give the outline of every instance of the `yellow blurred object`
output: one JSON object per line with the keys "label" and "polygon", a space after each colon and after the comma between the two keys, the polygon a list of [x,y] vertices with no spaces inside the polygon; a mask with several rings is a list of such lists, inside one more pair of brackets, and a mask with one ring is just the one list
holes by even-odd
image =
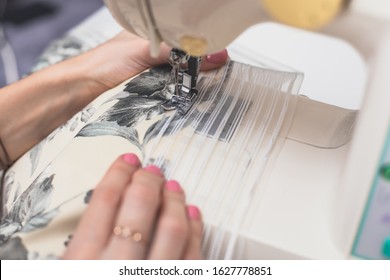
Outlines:
{"label": "yellow blurred object", "polygon": [[273,19],[284,24],[306,29],[317,29],[322,27],[331,21],[334,17],[338,15],[343,8],[345,0],[260,0],[263,4],[265,9]]}
{"label": "yellow blurred object", "polygon": [[181,45],[181,49],[185,51],[188,54],[196,57],[201,56],[206,53],[207,46],[207,42],[205,39],[191,36],[183,36],[180,41]]}

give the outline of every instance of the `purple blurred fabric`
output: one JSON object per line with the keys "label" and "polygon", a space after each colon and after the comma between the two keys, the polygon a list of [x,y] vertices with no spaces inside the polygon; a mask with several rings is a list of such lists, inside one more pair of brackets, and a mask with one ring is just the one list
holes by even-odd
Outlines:
{"label": "purple blurred fabric", "polygon": [[[39,56],[51,41],[62,36],[67,31],[82,21],[101,7],[103,6],[103,0],[8,0],[7,7],[3,16],[2,21],[6,36],[16,55],[19,72],[20,76],[28,73],[31,68],[34,64]],[[0,58],[0,87],[5,86],[5,80],[3,66]],[[1,46],[3,42],[0,42],[0,48]],[[0,0],[2,2],[6,0]]]}

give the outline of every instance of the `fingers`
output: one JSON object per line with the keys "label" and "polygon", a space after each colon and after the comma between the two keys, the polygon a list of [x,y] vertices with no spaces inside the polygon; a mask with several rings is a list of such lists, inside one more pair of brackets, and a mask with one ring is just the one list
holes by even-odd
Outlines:
{"label": "fingers", "polygon": [[[89,72],[88,76],[93,83],[92,92],[94,96],[114,87],[125,80],[149,68],[168,63],[168,59],[172,48],[163,42],[160,47],[160,52],[157,58],[150,55],[150,42],[142,38],[128,32],[122,31],[112,39],[105,43],[82,55],[72,59],[72,64],[83,65],[83,69],[80,71]],[[218,68],[225,64],[228,58],[228,54],[225,49],[217,53],[208,55],[202,57],[201,70],[209,70]]]}
{"label": "fingers", "polygon": [[134,173],[132,181],[129,187],[125,192],[122,205],[121,205],[115,225],[118,231],[111,239],[104,257],[108,259],[144,259],[146,255],[148,244],[153,236],[154,225],[161,202],[161,196],[162,188],[165,182],[164,178],[160,170],[154,166],[150,166],[139,170]]}
{"label": "fingers", "polygon": [[166,181],[160,169],[154,166],[149,166],[142,169],[139,159],[134,154],[127,154],[117,159],[112,165],[94,191],[89,205],[74,235],[64,256],[65,259],[146,259],[201,259],[202,223],[200,210],[194,206],[186,206],[184,192],[177,181]]}
{"label": "fingers", "polygon": [[163,205],[157,227],[155,238],[151,247],[149,259],[175,259],[198,260],[202,258],[201,254],[201,250],[203,230],[203,225],[200,210],[195,206],[186,206],[183,190],[176,181],[168,181],[165,186]]}
{"label": "fingers", "polygon": [[202,57],[201,70],[204,71],[215,69],[220,67],[225,64],[228,58],[228,53],[226,49],[225,49],[221,51],[220,52],[208,55]]}
{"label": "fingers", "polygon": [[181,259],[186,248],[190,232],[189,224],[186,213],[184,193],[179,184],[175,181],[168,181],[165,186],[165,189],[163,195],[163,202],[158,222],[154,239],[150,249],[149,259]]}
{"label": "fingers", "polygon": [[140,166],[140,162],[136,156],[132,154],[126,154],[116,160],[111,166],[101,181],[95,189],[88,207],[80,222],[65,254],[63,258],[78,259],[92,259],[97,258],[105,246],[112,229],[113,225],[122,196],[134,173]]}
{"label": "fingers", "polygon": [[[118,40],[127,41],[126,44],[129,44],[128,41],[137,41],[140,47],[138,49],[143,51],[139,53],[143,56],[135,59],[140,64],[145,68],[152,67],[158,65],[167,63],[169,58],[172,47],[163,42],[160,46],[160,51],[158,57],[154,58],[150,56],[150,42],[126,31],[122,31],[113,39]],[[225,49],[219,52],[212,54],[202,56],[201,71],[205,71],[215,69],[220,67],[224,65],[228,59],[228,51]],[[142,42],[142,44],[139,43]]]}
{"label": "fingers", "polygon": [[189,239],[186,251],[184,255],[184,260],[197,260],[202,259],[201,250],[202,244],[203,228],[203,224],[200,211],[196,206],[191,205],[187,207],[187,214],[189,219],[191,235]]}

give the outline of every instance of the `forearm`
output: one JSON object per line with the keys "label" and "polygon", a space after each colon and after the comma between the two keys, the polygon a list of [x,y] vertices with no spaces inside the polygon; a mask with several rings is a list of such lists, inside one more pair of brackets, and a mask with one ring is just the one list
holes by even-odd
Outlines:
{"label": "forearm", "polygon": [[[148,55],[148,42],[130,34],[123,33],[106,43],[86,53],[37,72],[23,79],[0,90],[0,137],[12,161],[18,158],[49,134],[56,128],[68,120],[76,113],[81,110],[99,95],[105,91],[115,86],[126,79],[142,71],[150,66],[148,63],[160,63],[163,59],[155,61],[147,61]],[[1,152],[0,157],[4,158]],[[143,64],[143,60],[148,62]]]}
{"label": "forearm", "polygon": [[85,55],[66,61],[40,71],[0,90],[0,136],[11,160],[14,161],[48,135],[56,128],[65,122],[84,107],[106,89],[103,86],[94,82],[89,75],[88,68],[90,71],[91,54],[85,54]]}

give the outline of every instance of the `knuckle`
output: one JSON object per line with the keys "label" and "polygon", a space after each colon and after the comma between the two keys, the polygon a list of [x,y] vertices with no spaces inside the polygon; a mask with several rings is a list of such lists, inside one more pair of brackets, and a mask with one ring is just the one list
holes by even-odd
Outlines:
{"label": "knuckle", "polygon": [[147,207],[152,205],[156,205],[159,203],[158,194],[155,190],[152,189],[142,185],[138,185],[138,186],[131,187],[128,194],[132,202],[137,204],[138,205],[143,206],[143,205]]}
{"label": "knuckle", "polygon": [[139,170],[135,172],[133,178],[133,182],[137,183],[141,185],[148,186],[148,187],[161,189],[164,182],[164,178],[158,176],[152,175],[142,170]]}
{"label": "knuckle", "polygon": [[105,205],[112,206],[116,205],[119,202],[120,194],[117,189],[102,186],[98,188],[97,188],[93,191],[92,198],[92,200],[98,201],[105,204]]}
{"label": "knuckle", "polygon": [[167,233],[169,235],[170,235],[175,238],[187,238],[187,237],[189,233],[189,229],[188,225],[185,220],[184,220],[177,216],[169,216],[161,219],[161,229]]}

